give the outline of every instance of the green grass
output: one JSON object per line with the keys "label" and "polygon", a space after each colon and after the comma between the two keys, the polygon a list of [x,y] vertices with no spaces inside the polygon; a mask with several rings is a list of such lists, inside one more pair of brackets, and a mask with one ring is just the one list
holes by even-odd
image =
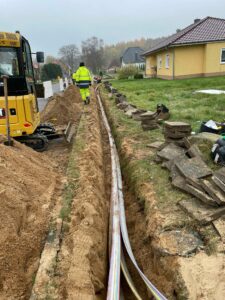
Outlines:
{"label": "green grass", "polygon": [[159,79],[127,80],[116,80],[112,82],[114,87],[126,95],[129,102],[138,106],[137,107],[155,111],[157,103],[163,103],[170,109],[171,115],[171,120],[177,120],[190,122],[194,131],[198,130],[202,121],[206,121],[210,119],[217,121],[223,121],[225,117],[224,105],[225,101],[225,94],[217,95],[212,95],[195,93],[196,90],[205,89],[220,89],[225,90],[225,77],[212,77],[210,78],[196,78],[192,79],[168,81]]}
{"label": "green grass", "polygon": [[67,182],[64,187],[62,201],[62,207],[60,213],[60,218],[61,218],[66,221],[70,221],[70,219],[71,205],[77,189],[78,187],[79,172],[77,164],[77,159],[84,148],[85,144],[84,143],[83,135],[84,131],[84,125],[82,117],[81,118],[80,123],[70,156],[67,171]]}
{"label": "green grass", "polygon": [[[157,140],[164,140],[162,129],[147,131],[142,130],[140,123],[128,118],[123,112],[116,107],[114,98],[109,99],[106,91],[102,89],[102,95],[105,101],[105,106],[120,155],[122,170],[124,178],[131,191],[135,194],[136,198],[144,208],[147,214],[151,213],[151,208],[145,198],[141,191],[142,187],[144,183],[151,183],[154,190],[154,197],[159,210],[166,218],[175,216],[166,223],[167,229],[185,227],[191,228],[190,224],[194,223],[182,210],[177,207],[177,203],[183,199],[189,199],[190,195],[173,188],[169,179],[169,172],[154,162],[155,155],[146,145]],[[225,119],[225,95],[218,95],[196,94],[195,91],[202,89],[221,89],[225,90],[225,77],[216,77],[212,78],[203,78],[174,81],[166,81],[158,79],[128,80],[117,80],[111,81],[114,87],[127,96],[128,102],[137,105],[137,107],[155,111],[157,103],[163,103],[169,107],[171,114],[170,120],[185,121],[191,123],[193,130],[198,131],[202,121],[212,119],[216,121],[221,121]],[[208,232],[207,229],[196,224],[195,228],[201,235],[205,243],[206,249],[209,254],[215,251],[215,235]],[[215,168],[211,160],[210,155],[211,144],[204,141],[197,144],[203,153],[204,159],[210,167]],[[128,138],[130,141],[130,145],[133,158],[123,151],[123,144]],[[147,154],[144,157],[134,158],[135,152],[141,149]]]}
{"label": "green grass", "polygon": [[[104,97],[106,106],[107,114],[110,121],[114,137],[116,141],[118,149],[120,153],[122,170],[130,189],[135,195],[138,200],[141,195],[141,191],[143,183],[150,182],[153,186],[157,200],[157,204],[160,209],[167,209],[169,199],[171,206],[175,206],[179,200],[189,197],[189,196],[173,188],[168,178],[168,171],[164,169],[159,165],[154,162],[155,154],[146,146],[149,144],[158,140],[163,140],[162,131],[161,129],[150,131],[143,131],[140,125],[140,123],[128,118],[123,112],[116,107],[113,99],[107,99],[107,93],[103,91],[102,96]],[[133,154],[133,158],[129,157],[123,150],[122,143],[127,140],[131,140],[130,144]],[[135,154],[137,150],[143,150],[145,153],[144,157],[138,159],[134,158]]]}

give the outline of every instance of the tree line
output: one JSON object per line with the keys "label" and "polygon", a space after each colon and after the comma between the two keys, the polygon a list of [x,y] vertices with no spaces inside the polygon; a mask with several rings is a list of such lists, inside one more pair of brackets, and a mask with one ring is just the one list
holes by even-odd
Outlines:
{"label": "tree line", "polygon": [[[58,52],[58,59],[52,56],[48,56],[46,60],[46,64],[56,64],[60,66],[64,73],[68,75],[72,74],[78,67],[80,61],[84,61],[88,68],[95,74],[99,74],[103,70],[113,67],[119,67],[121,57],[126,48],[134,46],[136,47],[140,47],[144,50],[147,50],[154,46],[161,41],[165,37],[153,39],[149,38],[147,39],[143,38],[130,41],[126,42],[122,42],[110,45],[104,45],[104,41],[96,37],[91,37],[81,43],[80,49],[76,44],[71,44],[65,45],[60,48]],[[46,77],[46,73],[44,67],[42,70],[42,77]]]}

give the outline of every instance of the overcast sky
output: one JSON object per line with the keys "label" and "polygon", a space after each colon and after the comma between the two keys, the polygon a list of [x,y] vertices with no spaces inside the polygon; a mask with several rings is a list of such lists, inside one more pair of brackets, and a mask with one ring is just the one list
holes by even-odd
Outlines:
{"label": "overcast sky", "polygon": [[1,13],[0,22],[0,31],[13,32],[18,29],[30,42],[32,51],[43,51],[48,55],[57,55],[59,47],[69,44],[74,43],[80,46],[81,41],[86,39],[92,36],[96,36],[103,39],[105,44],[109,44],[144,37],[152,38],[166,36],[175,32],[177,28],[183,28],[192,23],[195,18],[201,18],[209,16],[225,18],[225,0],[121,0],[20,0],[0,0]]}

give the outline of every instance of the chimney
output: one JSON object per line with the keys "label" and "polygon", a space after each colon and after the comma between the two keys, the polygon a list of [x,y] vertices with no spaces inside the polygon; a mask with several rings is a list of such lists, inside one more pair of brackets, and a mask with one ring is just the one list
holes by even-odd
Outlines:
{"label": "chimney", "polygon": [[194,18],[194,23],[198,23],[201,19],[197,18],[195,20]]}

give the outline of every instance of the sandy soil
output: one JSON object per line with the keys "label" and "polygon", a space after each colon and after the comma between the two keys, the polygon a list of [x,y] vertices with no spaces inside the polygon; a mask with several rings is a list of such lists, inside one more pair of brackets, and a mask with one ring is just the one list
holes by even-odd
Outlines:
{"label": "sandy soil", "polygon": [[79,119],[81,114],[82,106],[82,102],[81,97],[79,91],[79,89],[73,85],[72,85],[67,88],[63,94],[58,94],[50,98],[50,99],[44,110],[41,113],[41,118],[42,122],[51,122],[52,124],[59,125],[65,125],[70,121],[74,122],[76,123]]}
{"label": "sandy soil", "polygon": [[40,154],[25,146],[15,142],[13,147],[7,147],[0,143],[0,164],[1,168],[0,177],[0,196],[1,194],[0,226],[0,299],[22,299],[26,298],[31,287],[33,278],[38,266],[39,256],[41,251],[48,227],[48,223],[50,216],[50,210],[54,204],[53,193],[56,185],[59,178],[53,170],[53,165],[45,155]]}
{"label": "sandy soil", "polygon": [[69,232],[63,240],[61,251],[59,257],[60,263],[58,272],[64,275],[60,281],[60,295],[61,299],[105,299],[106,286],[107,282],[107,242],[108,220],[108,194],[105,189],[106,185],[108,184],[105,180],[105,176],[109,170],[105,161],[104,154],[107,150],[102,142],[101,127],[96,101],[92,94],[92,100],[90,105],[86,107],[82,121],[84,125],[83,141],[85,142],[85,146],[80,157],[78,159],[78,165],[80,176],[78,190],[74,199],[71,214],[71,222]]}
{"label": "sandy soil", "polygon": [[[31,290],[39,264],[40,256],[45,243],[50,224],[55,211],[60,211],[59,202],[62,191],[63,184],[66,180],[65,173],[67,166],[68,158],[71,148],[63,139],[56,141],[51,141],[48,150],[44,153],[38,153],[22,144],[15,142],[13,147],[8,147],[3,144],[4,138],[0,137],[0,199],[1,197],[0,224],[0,299],[28,299],[30,295]],[[82,111],[82,104],[79,93],[76,87],[71,86],[63,94],[50,102],[42,113],[42,121],[53,121],[57,124],[64,125],[69,121],[78,122]]]}
{"label": "sandy soil", "polygon": [[184,281],[185,288],[187,289],[188,299],[209,300],[221,300],[225,299],[225,259],[224,254],[220,254],[214,255],[209,256],[202,251],[193,257],[187,258],[181,258],[178,260],[179,266],[179,271]]}

